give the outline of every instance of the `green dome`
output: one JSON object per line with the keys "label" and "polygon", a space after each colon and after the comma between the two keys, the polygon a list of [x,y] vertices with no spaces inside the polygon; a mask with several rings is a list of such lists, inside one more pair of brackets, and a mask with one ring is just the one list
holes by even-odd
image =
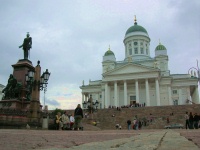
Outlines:
{"label": "green dome", "polygon": [[148,33],[145,28],[139,25],[138,26],[136,22],[133,27],[132,25],[126,32],[126,35],[132,32],[134,32],[138,31],[143,32],[147,34],[148,34]]}
{"label": "green dome", "polygon": [[156,50],[166,50],[166,47],[164,45],[160,44],[156,47],[155,51]]}
{"label": "green dome", "polygon": [[114,54],[110,49],[103,55],[105,56],[114,55]]}

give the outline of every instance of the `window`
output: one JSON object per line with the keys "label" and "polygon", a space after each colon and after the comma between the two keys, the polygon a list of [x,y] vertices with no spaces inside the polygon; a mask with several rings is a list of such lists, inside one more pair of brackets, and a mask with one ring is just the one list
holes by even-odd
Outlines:
{"label": "window", "polygon": [[129,49],[129,55],[132,55],[132,49]]}
{"label": "window", "polygon": [[136,99],[136,96],[130,96],[130,100],[133,101],[137,100]]}
{"label": "window", "polygon": [[143,42],[141,42],[140,44],[142,47],[143,43]]}
{"label": "window", "polygon": [[141,54],[144,54],[144,51],[142,47],[141,50]]}
{"label": "window", "polygon": [[131,43],[129,43],[129,47],[131,47]]}
{"label": "window", "polygon": [[173,100],[173,104],[176,105],[178,105],[178,100]]}
{"label": "window", "polygon": [[102,98],[102,95],[100,95],[100,98]]}
{"label": "window", "polygon": [[134,41],[134,45],[137,45],[139,43],[135,42]]}
{"label": "window", "polygon": [[173,90],[172,92],[173,94],[177,94],[177,90]]}
{"label": "window", "polygon": [[138,54],[138,48],[134,48],[135,54]]}

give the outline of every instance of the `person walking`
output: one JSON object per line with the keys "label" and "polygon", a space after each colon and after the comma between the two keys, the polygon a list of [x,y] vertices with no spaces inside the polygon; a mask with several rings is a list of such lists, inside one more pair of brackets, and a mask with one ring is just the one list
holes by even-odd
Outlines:
{"label": "person walking", "polygon": [[184,117],[185,117],[185,126],[187,130],[189,127],[189,118],[188,113],[187,111]]}
{"label": "person walking", "polygon": [[132,129],[131,128],[131,120],[129,120],[131,119],[127,120],[128,130]]}
{"label": "person walking", "polygon": [[194,128],[197,129],[198,129],[199,116],[198,116],[196,112],[194,115],[193,121],[194,119]]}
{"label": "person walking", "polygon": [[192,112],[190,112],[189,117],[189,125],[190,129],[194,129],[194,118]]}
{"label": "person walking", "polygon": [[75,130],[79,130],[80,126],[81,128],[80,124],[81,126],[81,121],[83,117],[83,111],[80,104],[78,104],[74,112],[74,120],[75,118],[74,128]]}

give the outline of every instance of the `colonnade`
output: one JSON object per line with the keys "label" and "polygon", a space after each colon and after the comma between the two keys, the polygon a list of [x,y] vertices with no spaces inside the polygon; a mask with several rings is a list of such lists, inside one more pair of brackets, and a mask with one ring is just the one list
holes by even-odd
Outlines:
{"label": "colonnade", "polygon": [[[102,95],[105,95],[104,106],[107,107],[110,105],[110,90],[109,90],[110,88],[107,82],[105,84],[105,94],[103,90],[102,92]],[[118,95],[119,90],[117,89],[119,89],[118,82],[116,81],[114,81],[114,104],[115,106],[119,106],[119,99]],[[161,105],[160,98],[160,90],[159,83],[158,79],[155,79],[156,95],[156,100],[157,106],[159,106]],[[150,95],[149,88],[149,83],[148,79],[145,79],[145,85],[146,101],[146,106],[150,106],[150,97],[149,93]],[[124,89],[123,87],[124,91],[124,102],[123,102],[125,106],[128,105],[129,105],[128,98],[128,94],[127,90],[128,92],[127,85],[127,80],[124,80],[123,83]],[[139,91],[140,93],[139,88],[139,83],[137,79],[135,81],[134,79],[135,85],[135,91],[136,99],[136,103],[142,103],[140,102]],[[171,93],[172,92],[168,93],[171,94]]]}
{"label": "colonnade", "polygon": [[[152,99],[152,94],[150,99],[150,86],[149,79],[143,79],[143,82],[140,78],[140,80],[136,79],[134,80],[134,84],[135,88],[131,91],[130,92],[130,87],[128,90],[128,83],[130,83],[130,80],[117,81],[109,82],[105,82],[103,86],[105,87],[101,90],[101,91],[93,93],[82,93],[82,104],[84,101],[88,101],[90,94],[94,95],[96,96],[95,100],[97,100],[100,102],[101,108],[107,108],[111,106],[111,102],[113,106],[122,106],[122,105],[126,106],[130,104],[130,100],[129,97],[130,93],[134,93],[135,97],[135,102],[141,105],[144,101],[141,102],[141,100],[140,95],[141,97],[140,88],[139,89],[140,85],[141,82],[145,83],[145,88],[143,91],[144,95],[145,93],[145,105],[148,106],[154,106],[155,102],[157,107],[158,106],[164,105],[162,103],[161,105],[160,86],[159,81],[156,77],[154,80],[155,89],[155,93],[153,95],[155,95],[155,99],[150,100]],[[166,92],[168,99],[166,99],[164,106],[165,104],[166,106],[166,101],[168,105],[173,105],[172,94],[172,90],[171,86],[169,86],[165,89],[167,90]],[[181,88],[179,88],[178,93],[178,105],[181,105],[186,103],[184,97],[182,97],[183,93]],[[198,88],[196,88],[194,94],[193,99],[197,99],[195,103],[199,103],[198,94]],[[123,96],[121,95],[120,97],[123,98],[123,102],[119,102],[119,93],[120,91],[121,93],[123,89]],[[188,100],[190,97],[190,87],[189,89],[188,87],[187,92]],[[113,88],[113,93],[111,93],[111,88]],[[152,81],[151,84],[152,86]],[[154,104],[151,103],[153,102]]]}

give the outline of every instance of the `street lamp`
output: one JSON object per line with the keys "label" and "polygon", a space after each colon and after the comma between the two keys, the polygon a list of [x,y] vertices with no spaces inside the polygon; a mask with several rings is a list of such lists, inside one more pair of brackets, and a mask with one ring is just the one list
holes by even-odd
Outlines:
{"label": "street lamp", "polygon": [[[197,80],[200,86],[200,70],[198,64],[198,59],[197,61],[197,67],[191,67],[188,71],[188,73],[189,75],[191,70],[191,78],[197,78]],[[186,103],[190,103],[195,104],[195,103],[188,99],[187,98]],[[195,72],[195,70],[196,70],[196,71]],[[193,75],[193,73],[194,73],[194,74]],[[196,73],[197,73],[197,74],[196,75]],[[198,85],[198,84],[197,83],[197,85]]]}
{"label": "street lamp", "polygon": [[[191,70],[191,77],[195,77],[199,80],[198,81],[200,85],[200,70],[198,64],[198,59],[197,62],[197,67],[191,67],[188,71],[188,73],[189,75]],[[193,76],[193,70],[191,69],[195,69],[197,71],[197,75],[196,75],[195,71]]]}
{"label": "street lamp", "polygon": [[[35,92],[36,88],[37,87],[38,87],[37,89],[38,91],[42,90],[40,91],[44,90],[44,94],[47,90],[47,86],[50,74],[48,71],[48,69],[45,70],[47,71],[43,72],[43,73],[40,77],[39,79],[34,78],[36,73],[34,70],[28,70],[28,72],[25,76],[25,79],[27,83],[28,88],[28,92],[26,96],[29,101],[30,99],[30,95],[32,92],[32,88]],[[40,62],[38,60],[38,66]],[[40,72],[39,73],[40,75]]]}
{"label": "street lamp", "polygon": [[35,71],[31,70],[28,71],[28,74],[25,75],[25,80],[26,78],[27,85],[31,87],[31,90],[33,87],[33,90],[36,90],[36,86],[38,85],[38,91],[42,90],[47,87],[48,81],[50,74],[48,71],[48,70],[47,68],[45,72],[43,72],[43,73],[39,80],[34,79],[34,77]]}

